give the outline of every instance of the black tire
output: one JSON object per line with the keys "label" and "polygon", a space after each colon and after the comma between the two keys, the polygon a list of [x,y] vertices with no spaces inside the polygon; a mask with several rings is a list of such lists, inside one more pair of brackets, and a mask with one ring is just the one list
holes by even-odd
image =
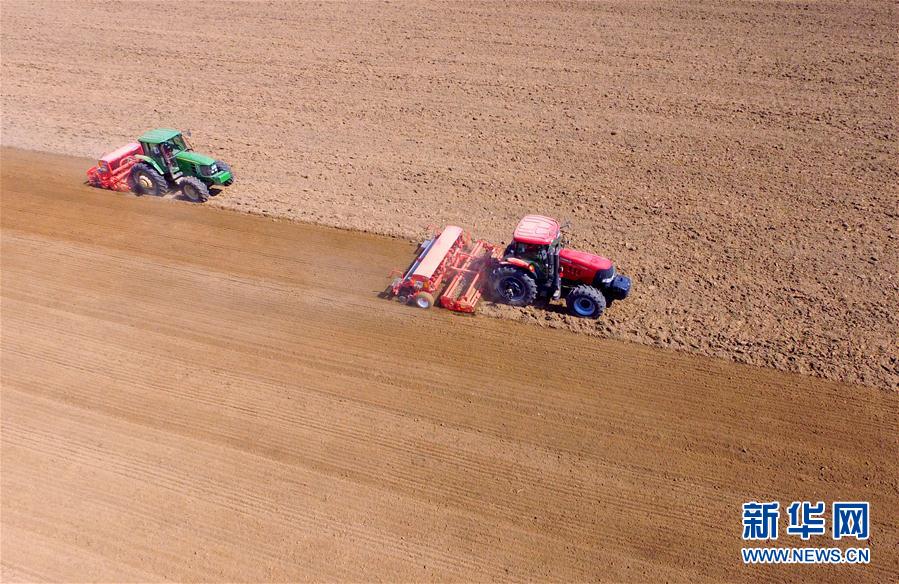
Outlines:
{"label": "black tire", "polygon": [[428,309],[433,306],[435,301],[433,295],[427,292],[422,291],[415,294],[412,298],[411,302],[419,308],[424,309]]}
{"label": "black tire", "polygon": [[192,201],[197,202],[204,202],[208,200],[209,196],[209,191],[207,185],[206,185],[196,177],[184,177],[179,184],[183,195]]}
{"label": "black tire", "polygon": [[586,285],[582,285],[574,288],[567,296],[566,301],[569,312],[576,317],[596,319],[600,317],[606,308],[606,300],[603,294],[597,289],[592,286]]}
{"label": "black tire", "polygon": [[163,176],[159,173],[150,165],[144,162],[133,165],[131,173],[131,186],[133,191],[139,195],[145,195],[163,196],[168,190],[168,184]]}
{"label": "black tire", "polygon": [[537,294],[537,285],[534,277],[520,268],[510,265],[503,265],[494,269],[491,275],[491,289],[495,300],[514,306],[526,306],[531,304],[535,301]]}
{"label": "black tire", "polygon": [[222,184],[224,186],[230,186],[234,181],[234,174],[229,164],[225,163],[226,162],[220,160],[216,160],[216,165],[219,171],[224,170],[231,172],[232,178],[228,181]]}

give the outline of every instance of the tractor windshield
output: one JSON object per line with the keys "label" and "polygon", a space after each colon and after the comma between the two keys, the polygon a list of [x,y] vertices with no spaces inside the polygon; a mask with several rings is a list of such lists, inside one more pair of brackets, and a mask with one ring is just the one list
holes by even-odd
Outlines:
{"label": "tractor windshield", "polygon": [[547,246],[543,245],[539,245],[522,243],[512,243],[507,250],[507,254],[528,261],[545,262],[547,255]]}
{"label": "tractor windshield", "polygon": [[175,149],[176,150],[181,151],[190,150],[189,144],[187,143],[186,139],[183,135],[179,135],[174,137],[171,141]]}

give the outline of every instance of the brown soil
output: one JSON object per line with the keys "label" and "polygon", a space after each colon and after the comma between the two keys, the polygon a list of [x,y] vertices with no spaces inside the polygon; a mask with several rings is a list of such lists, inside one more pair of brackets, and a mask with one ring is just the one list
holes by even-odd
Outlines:
{"label": "brown soil", "polygon": [[233,162],[240,179],[215,205],[394,235],[413,236],[430,224],[459,223],[486,237],[502,240],[522,213],[539,212],[574,221],[573,244],[611,256],[636,281],[635,296],[598,324],[568,322],[561,316],[511,311],[512,317],[848,381],[898,388],[899,288],[896,86],[899,82],[896,3],[866,1],[841,4],[765,3],[460,4],[358,3],[228,4],[201,10],[160,10],[153,4],[4,2],[2,40],[3,144],[95,157],[156,125],[192,128],[197,145]]}
{"label": "brown soil", "polygon": [[[387,270],[408,260],[411,245],[400,241],[223,212],[196,205],[97,190],[78,184],[86,160],[2,150],[2,580],[107,581],[422,580],[695,581],[816,579],[885,582],[899,579],[899,403],[897,394],[494,319],[462,317],[440,310],[422,311],[377,298]],[[740,564],[740,506],[745,500],[872,500],[871,566],[746,569]]]}

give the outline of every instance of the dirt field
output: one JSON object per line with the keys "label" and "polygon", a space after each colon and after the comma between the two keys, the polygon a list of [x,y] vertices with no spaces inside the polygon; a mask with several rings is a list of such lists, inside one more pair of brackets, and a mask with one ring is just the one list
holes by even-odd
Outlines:
{"label": "dirt field", "polygon": [[214,205],[408,237],[430,224],[458,223],[500,241],[525,212],[542,212],[573,221],[573,244],[610,255],[636,281],[635,296],[596,325],[538,313],[506,311],[513,318],[893,389],[898,388],[899,287],[897,69],[896,2],[838,3],[671,3],[411,4],[406,2],[229,4],[182,10],[160,10],[153,4],[3,2],[2,10],[3,144],[95,157],[156,125],[192,128],[196,143],[234,163],[240,182]]}
{"label": "dirt field", "polygon": [[[393,581],[452,580],[660,581],[785,580],[801,576],[849,581],[899,579],[899,405],[896,394],[495,319],[462,317],[438,309],[426,312],[378,299],[387,270],[408,260],[411,246],[400,241],[225,212],[186,203],[107,192],[78,185],[86,160],[2,150],[2,576],[4,581],[306,580]],[[868,567],[747,569],[740,566],[740,505],[749,499],[871,500],[873,563]]]}

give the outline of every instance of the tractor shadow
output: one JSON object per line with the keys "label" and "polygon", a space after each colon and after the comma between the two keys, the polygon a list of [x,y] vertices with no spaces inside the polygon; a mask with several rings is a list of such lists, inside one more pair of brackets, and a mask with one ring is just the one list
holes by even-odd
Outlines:
{"label": "tractor shadow", "polygon": [[[168,192],[172,194],[172,198],[176,200],[188,202],[189,203],[201,204],[205,201],[193,200],[184,195],[181,189],[174,189]],[[210,198],[218,196],[224,189],[218,188],[208,188]]]}
{"label": "tractor shadow", "polygon": [[[570,314],[564,299],[552,302],[544,299],[538,299],[528,306],[522,307],[518,310],[523,310],[529,313],[529,309],[535,309],[542,312],[563,315],[568,315]],[[508,308],[513,308],[508,305],[499,301],[487,301],[496,306],[504,306]]]}
{"label": "tractor shadow", "polygon": [[569,313],[564,299],[556,302],[551,302],[544,300],[537,301],[532,304],[533,307],[548,313],[553,313],[561,315],[568,315]]}
{"label": "tractor shadow", "polygon": [[[195,201],[184,195],[180,188],[171,188],[166,192],[154,195],[152,194],[143,194],[136,192],[132,187],[126,190],[118,189],[112,189],[106,188],[100,185],[94,184],[87,180],[81,183],[87,187],[94,189],[125,193],[138,197],[153,197],[164,198],[169,196],[173,199],[193,203],[202,203],[202,201]],[[208,188],[210,197],[218,196],[224,189],[221,188]]]}
{"label": "tractor shadow", "polygon": [[538,299],[528,306],[515,308],[502,301],[485,296],[481,300],[485,305],[495,309],[501,310],[522,311],[529,312],[533,309],[547,313],[557,314],[564,316],[570,314],[564,299],[552,302],[545,299]]}

